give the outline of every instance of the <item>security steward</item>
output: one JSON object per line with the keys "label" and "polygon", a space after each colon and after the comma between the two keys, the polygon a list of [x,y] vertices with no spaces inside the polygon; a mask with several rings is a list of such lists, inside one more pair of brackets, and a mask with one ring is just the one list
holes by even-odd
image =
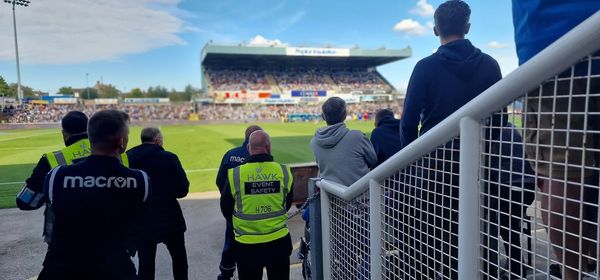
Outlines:
{"label": "security steward", "polygon": [[186,224],[182,211],[177,199],[185,197],[189,190],[189,181],[177,155],[167,151],[163,148],[163,135],[157,127],[147,127],[141,131],[141,140],[142,144],[133,148],[127,152],[131,168],[138,169],[145,171],[153,182],[153,199],[136,228],[135,233],[139,263],[138,280],[155,279],[155,260],[158,243],[164,243],[169,251],[172,260],[173,278],[177,280],[188,280],[188,266],[184,235]]}
{"label": "security steward", "polygon": [[[221,194],[223,193],[227,179],[227,174],[228,170],[244,163],[250,156],[247,148],[250,134],[258,130],[262,130],[262,128],[256,125],[250,125],[245,132],[245,139],[243,144],[226,152],[223,157],[218,172],[216,180],[216,184]],[[234,239],[233,226],[230,219],[226,221],[226,226],[224,244],[221,257],[220,266],[219,264],[220,273],[217,278],[217,280],[228,280],[232,278],[236,269],[235,262],[235,254],[233,251],[232,244]]]}
{"label": "security steward", "polygon": [[263,268],[267,270],[268,279],[282,280],[289,279],[290,257],[292,245],[287,223],[288,219],[287,212],[291,205],[293,194],[293,180],[289,167],[273,161],[271,154],[271,141],[269,135],[265,132],[261,130],[252,133],[249,138],[248,149],[250,156],[246,163],[228,171],[228,178],[221,199],[221,211],[226,219],[232,219],[235,236],[233,246],[236,253],[236,259],[239,280],[262,280]]}
{"label": "security steward", "polygon": [[[45,204],[47,205],[44,212],[45,216],[43,234],[45,242],[50,243],[52,230],[53,218],[53,213],[51,208],[47,204],[47,199],[44,195],[43,188],[44,179],[50,170],[58,166],[65,165],[70,165],[77,162],[90,155],[90,144],[86,130],[87,129],[88,117],[83,113],[79,111],[70,111],[62,118],[61,123],[63,139],[66,147],[60,150],[44,154],[40,159],[34,169],[31,175],[26,181],[21,192],[17,195],[16,202],[19,209],[28,211],[38,209]],[[124,153],[120,160],[127,166],[128,162],[126,155]]]}
{"label": "security steward", "polygon": [[56,167],[47,175],[44,184],[44,194],[53,210],[55,219],[52,238],[38,280],[91,279],[95,280],[114,279],[136,279],[135,268],[127,250],[129,233],[134,220],[139,219],[149,200],[150,194],[150,180],[144,171],[128,169],[119,160],[121,154],[125,151],[128,141],[128,114],[115,110],[104,110],[94,114],[88,122],[88,134],[91,147],[91,155],[76,164]]}

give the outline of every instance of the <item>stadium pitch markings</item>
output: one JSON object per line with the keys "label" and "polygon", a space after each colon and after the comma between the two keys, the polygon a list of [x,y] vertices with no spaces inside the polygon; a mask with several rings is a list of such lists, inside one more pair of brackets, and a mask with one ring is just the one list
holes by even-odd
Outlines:
{"label": "stadium pitch markings", "polygon": [[55,131],[51,131],[49,132],[41,133],[29,135],[17,137],[8,138],[0,139],[0,142],[3,142],[15,140],[29,138],[41,136],[52,134],[56,134],[56,132]]}
{"label": "stadium pitch markings", "polygon": [[13,185],[22,184],[25,182],[0,182],[0,185]]}

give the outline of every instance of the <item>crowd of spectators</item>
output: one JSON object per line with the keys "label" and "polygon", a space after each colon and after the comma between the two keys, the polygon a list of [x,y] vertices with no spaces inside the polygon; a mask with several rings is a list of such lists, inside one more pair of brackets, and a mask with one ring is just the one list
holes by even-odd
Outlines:
{"label": "crowd of spectators", "polygon": [[[66,113],[73,110],[79,110],[90,116],[97,111],[107,109],[117,109],[127,112],[133,121],[172,120],[188,120],[192,114],[197,114],[199,120],[216,121],[280,120],[285,122],[290,121],[316,121],[321,120],[321,113],[318,105],[309,104],[297,105],[199,105],[195,107],[188,105],[177,105],[173,104],[163,105],[97,105],[93,106],[75,105],[62,105],[54,104],[42,105],[27,104],[20,106],[3,108],[4,121],[10,123],[50,123],[59,122]],[[355,120],[368,120],[373,118],[373,114],[380,108],[389,108],[396,112],[401,113],[399,102],[380,102],[378,103],[365,103],[348,105],[348,118]]]}
{"label": "crowd of spectators", "polygon": [[98,111],[106,109],[117,109],[127,112],[132,120],[137,121],[164,120],[187,120],[191,111],[188,105],[101,105],[87,106],[76,104],[71,105],[55,104],[42,105],[30,104],[26,104],[15,107],[7,108],[3,109],[3,114],[7,123],[52,123],[59,122],[69,111],[76,110],[82,111],[89,116]]}
{"label": "crowd of spectators", "polygon": [[221,91],[230,90],[266,90],[270,89],[269,83],[268,83],[263,72],[256,69],[244,69],[228,68],[230,69],[222,68],[207,68],[206,73],[209,77],[212,89]]}
{"label": "crowd of spectators", "polygon": [[343,92],[362,91],[389,91],[393,89],[380,75],[376,70],[364,68],[338,68],[332,69],[320,67],[287,67],[283,68],[266,70],[262,69],[220,68],[207,68],[206,73],[211,84],[211,89],[219,91],[254,90],[267,90],[272,89],[266,75],[271,75],[278,87],[282,90],[339,90]]}

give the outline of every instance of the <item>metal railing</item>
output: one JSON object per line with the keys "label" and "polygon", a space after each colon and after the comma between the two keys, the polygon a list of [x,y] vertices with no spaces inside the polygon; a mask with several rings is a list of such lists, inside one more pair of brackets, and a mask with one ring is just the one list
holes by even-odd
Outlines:
{"label": "metal railing", "polygon": [[[398,153],[349,187],[325,180],[312,181],[321,189],[320,205],[313,206],[313,213],[320,213],[320,235],[314,230],[312,235],[322,247],[313,259],[323,263],[312,265],[324,279],[506,279],[524,277],[546,280],[566,272],[564,279],[576,279],[570,273],[582,273],[576,277],[591,276],[594,269],[598,273],[598,205],[600,137],[600,85],[600,57],[591,54],[600,50],[600,11],[460,109]],[[489,119],[494,114],[510,121],[514,126],[492,124]]]}

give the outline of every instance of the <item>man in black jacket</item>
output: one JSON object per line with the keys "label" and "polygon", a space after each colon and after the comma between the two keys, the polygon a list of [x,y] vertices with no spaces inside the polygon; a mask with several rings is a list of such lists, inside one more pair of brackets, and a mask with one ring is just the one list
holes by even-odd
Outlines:
{"label": "man in black jacket", "polygon": [[155,269],[155,258],[158,243],[164,243],[169,251],[172,259],[174,280],[188,279],[188,267],[184,236],[186,229],[185,219],[177,199],[185,197],[189,189],[189,183],[184,170],[177,156],[163,149],[163,138],[159,129],[154,127],[143,128],[141,135],[142,144],[133,148],[127,152],[131,168],[143,170],[148,174],[153,183],[153,200],[141,221],[135,237],[137,245],[139,261],[139,279],[154,279]]}
{"label": "man in black jacket", "polygon": [[[34,168],[30,177],[26,180],[22,190],[17,196],[16,200],[16,204],[19,209],[27,211],[38,209],[48,202],[43,192],[44,179],[50,170],[60,165],[70,165],[90,155],[90,146],[86,130],[87,128],[88,118],[84,113],[77,111],[70,111],[61,120],[61,130],[65,146],[62,150],[52,152],[44,154],[42,156]],[[53,219],[53,212],[47,207],[44,212],[45,217],[43,235],[46,242],[50,244]],[[64,159],[59,162],[58,158]]]}
{"label": "man in black jacket", "polygon": [[400,136],[400,120],[396,119],[393,112],[389,109],[382,109],[377,112],[375,118],[375,129],[372,131],[370,139],[375,151],[377,155],[377,165],[379,165],[396,153],[401,149]]}
{"label": "man in black jacket", "polygon": [[[249,136],[255,131],[263,129],[256,125],[250,125],[245,132],[245,139],[242,145],[231,149],[224,154],[217,174],[216,183],[220,193],[223,194],[223,190],[227,182],[227,174],[228,170],[237,166],[244,164],[245,162],[250,156],[247,146],[249,141]],[[227,280],[232,278],[236,269],[235,256],[232,245],[234,239],[233,226],[231,220],[226,220],[226,225],[224,245],[222,250],[221,259],[219,266],[220,273],[217,277],[218,280]]]}
{"label": "man in black jacket", "polygon": [[123,166],[119,159],[121,154],[125,151],[128,141],[128,115],[117,110],[105,110],[94,114],[88,122],[88,133],[91,146],[91,155],[76,164],[56,167],[46,176],[44,184],[44,193],[55,214],[53,234],[43,265],[43,269],[38,278],[42,280],[70,280],[79,279],[102,280],[135,280],[135,268],[128,252],[127,239],[134,222],[141,216],[151,196],[150,181],[145,172],[138,170],[133,170]]}

